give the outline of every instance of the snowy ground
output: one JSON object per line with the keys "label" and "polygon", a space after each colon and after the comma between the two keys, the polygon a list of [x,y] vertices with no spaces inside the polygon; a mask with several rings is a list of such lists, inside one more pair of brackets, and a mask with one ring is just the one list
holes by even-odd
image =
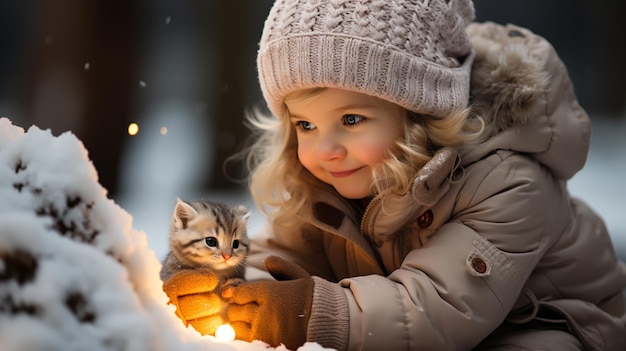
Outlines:
{"label": "snowy ground", "polygon": [[[245,204],[254,207],[245,193],[226,193],[222,192],[202,193],[195,193],[183,184],[194,184],[194,179],[190,178],[194,171],[202,174],[208,170],[198,169],[198,162],[193,156],[188,160],[181,159],[180,155],[185,153],[176,152],[176,147],[185,148],[178,143],[194,143],[193,138],[188,138],[170,141],[154,138],[146,138],[134,145],[130,151],[125,174],[125,183],[128,190],[118,197],[117,202],[133,215],[136,228],[147,233],[150,247],[161,257],[167,252],[167,231],[176,196],[196,198],[200,197],[229,202]],[[623,180],[626,169],[626,119],[598,119],[594,120],[590,154],[585,168],[570,181],[569,186],[570,192],[591,204],[605,219],[619,254],[626,261],[626,217],[623,212],[626,208],[626,184]],[[252,234],[263,224],[262,218],[253,212],[250,228]],[[177,160],[177,164],[159,162],[154,160],[155,148],[162,159]],[[158,174],[159,183],[151,184],[149,179]],[[173,123],[174,121],[162,120],[158,123]],[[177,153],[176,157],[167,155],[168,152]]]}

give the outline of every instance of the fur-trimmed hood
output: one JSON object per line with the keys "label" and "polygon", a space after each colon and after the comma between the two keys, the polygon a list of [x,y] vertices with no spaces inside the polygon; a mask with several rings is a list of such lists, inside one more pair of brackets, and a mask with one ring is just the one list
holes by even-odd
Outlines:
{"label": "fur-trimmed hood", "polygon": [[512,150],[530,154],[551,170],[558,178],[569,179],[585,164],[590,136],[590,124],[588,116],[578,103],[567,70],[550,43],[527,29],[513,25],[503,25],[487,22],[470,24],[468,31],[476,53],[471,79],[471,103],[475,112],[485,120],[487,130],[491,136],[485,143],[462,151],[463,164],[470,163],[497,149]]}

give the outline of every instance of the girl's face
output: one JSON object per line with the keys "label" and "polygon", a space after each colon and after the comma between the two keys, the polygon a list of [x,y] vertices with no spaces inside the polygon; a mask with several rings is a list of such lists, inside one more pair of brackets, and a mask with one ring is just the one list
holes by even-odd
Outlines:
{"label": "girl's face", "polygon": [[342,196],[352,199],[363,198],[370,195],[372,180],[372,169],[380,164],[387,156],[388,149],[393,146],[400,133],[405,113],[401,107],[365,94],[340,89],[330,88],[308,98],[286,100],[286,104],[292,123],[295,127],[298,145],[298,157],[303,166],[317,178],[335,188]]}

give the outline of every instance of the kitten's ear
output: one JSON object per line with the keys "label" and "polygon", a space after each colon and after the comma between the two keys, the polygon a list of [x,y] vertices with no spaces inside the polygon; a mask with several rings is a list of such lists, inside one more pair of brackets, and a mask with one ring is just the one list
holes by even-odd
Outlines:
{"label": "kitten's ear", "polygon": [[242,220],[248,220],[251,215],[251,212],[244,206],[241,205],[237,207],[238,211],[239,212],[243,215],[240,216],[244,219]]}
{"label": "kitten's ear", "polygon": [[173,216],[174,218],[174,224],[175,228],[179,229],[183,229],[187,228],[188,222],[194,219],[199,213],[190,205],[179,198],[177,198],[177,203],[175,207]]}

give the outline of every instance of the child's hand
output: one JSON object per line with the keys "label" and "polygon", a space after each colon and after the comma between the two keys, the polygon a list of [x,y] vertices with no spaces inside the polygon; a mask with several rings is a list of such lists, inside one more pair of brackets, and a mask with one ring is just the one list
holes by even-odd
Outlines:
{"label": "child's hand", "polygon": [[244,282],[236,286],[229,287],[223,291],[224,295],[229,297],[228,317],[237,334],[237,338],[249,341],[257,339],[266,342],[275,347],[283,343],[290,349],[295,350],[305,342],[313,295],[314,282],[308,273],[298,266],[275,256],[270,256],[265,261],[265,265],[268,270],[278,281],[266,280],[262,281]]}
{"label": "child's hand", "polygon": [[187,325],[191,324],[196,330],[202,334],[214,334],[216,329],[224,322],[220,314],[224,303],[220,297],[219,291],[216,289],[218,285],[218,279],[214,274],[208,271],[188,270],[181,270],[173,275],[163,283],[163,289],[169,298],[169,302],[175,306],[177,316]]}

